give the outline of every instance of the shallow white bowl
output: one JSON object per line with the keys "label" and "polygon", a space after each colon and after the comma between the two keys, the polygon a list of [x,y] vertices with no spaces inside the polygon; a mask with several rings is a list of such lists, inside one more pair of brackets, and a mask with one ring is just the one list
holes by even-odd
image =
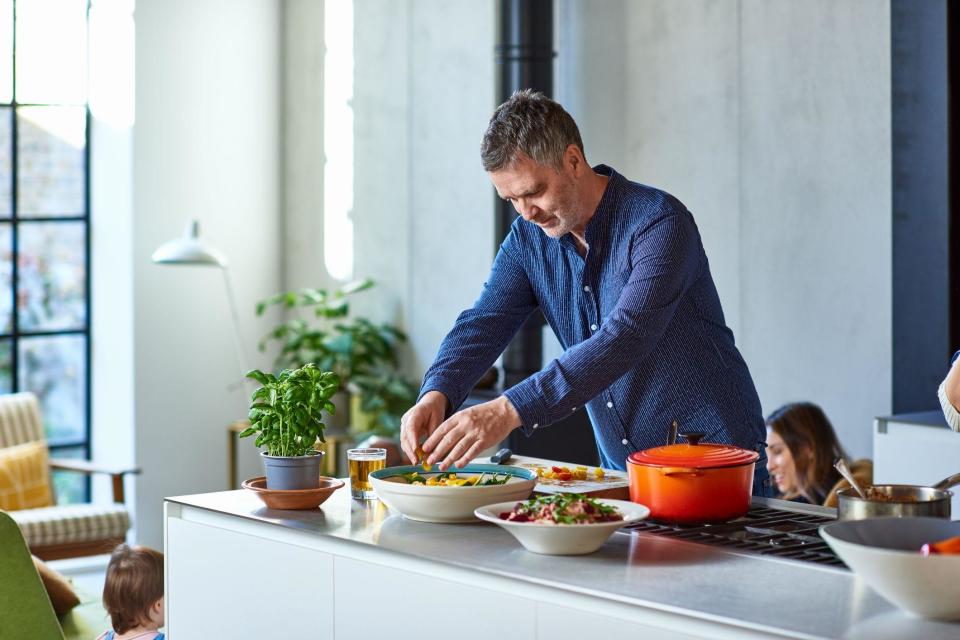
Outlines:
{"label": "shallow white bowl", "polygon": [[510,533],[528,550],[536,553],[552,555],[578,555],[591,553],[600,548],[615,531],[631,523],[645,519],[651,513],[647,507],[630,501],[597,498],[597,502],[616,508],[625,518],[621,521],[568,525],[546,524],[531,522],[517,522],[504,520],[499,517],[501,513],[511,511],[518,501],[504,502],[484,506],[476,509],[475,514],[478,518],[499,525]]}
{"label": "shallow white bowl", "polygon": [[960,536],[960,521],[918,517],[914,518],[883,518],[838,522],[820,527],[821,536],[856,575],[888,601],[912,614],[926,618],[949,620],[960,620],[960,555],[944,555],[924,556],[919,552],[923,544]]}
{"label": "shallow white bowl", "polygon": [[385,468],[371,473],[369,478],[378,497],[389,506],[410,519],[427,522],[444,523],[475,522],[474,510],[479,506],[505,500],[521,501],[527,498],[533,490],[537,481],[535,472],[523,468],[486,464],[471,464],[459,469],[449,469],[461,477],[468,477],[482,473],[503,475],[508,474],[512,477],[503,485],[457,487],[414,485],[391,479],[406,473],[418,471],[425,476],[434,475],[439,472],[424,472],[421,466],[402,466]]}

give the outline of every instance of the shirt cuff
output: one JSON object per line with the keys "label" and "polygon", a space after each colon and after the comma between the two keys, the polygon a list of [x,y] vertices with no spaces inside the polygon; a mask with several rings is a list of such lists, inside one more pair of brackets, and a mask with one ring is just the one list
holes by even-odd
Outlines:
{"label": "shirt cuff", "polygon": [[960,412],[952,405],[946,396],[945,381],[940,384],[938,391],[938,397],[946,420],[950,427],[955,431],[960,432]]}
{"label": "shirt cuff", "polygon": [[530,391],[525,384],[521,383],[503,392],[505,396],[516,410],[522,421],[521,429],[528,436],[532,435],[535,430],[547,425],[546,421],[547,407],[539,395]]}

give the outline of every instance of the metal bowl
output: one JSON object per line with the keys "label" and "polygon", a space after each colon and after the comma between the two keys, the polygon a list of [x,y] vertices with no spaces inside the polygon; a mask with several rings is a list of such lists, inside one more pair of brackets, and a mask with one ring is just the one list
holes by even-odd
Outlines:
{"label": "metal bowl", "polygon": [[[838,520],[857,520],[882,517],[929,517],[950,519],[952,492],[947,488],[960,483],[960,474],[955,474],[932,486],[892,484],[876,485],[867,488],[867,498],[861,498],[853,488],[847,488],[838,492]],[[871,495],[879,496],[876,500]]]}

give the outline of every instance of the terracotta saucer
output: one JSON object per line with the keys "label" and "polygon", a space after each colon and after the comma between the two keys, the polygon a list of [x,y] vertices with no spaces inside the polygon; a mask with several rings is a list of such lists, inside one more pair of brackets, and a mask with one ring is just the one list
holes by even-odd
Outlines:
{"label": "terracotta saucer", "polygon": [[326,500],[336,490],[344,486],[344,482],[338,479],[320,476],[320,488],[299,490],[271,490],[266,487],[266,478],[262,476],[244,480],[241,486],[245,489],[252,491],[270,508],[275,509],[303,510],[316,508]]}

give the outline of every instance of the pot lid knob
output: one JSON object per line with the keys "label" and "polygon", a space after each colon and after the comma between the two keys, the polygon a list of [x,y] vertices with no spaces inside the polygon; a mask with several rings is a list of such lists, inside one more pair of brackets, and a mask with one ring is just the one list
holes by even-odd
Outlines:
{"label": "pot lid knob", "polygon": [[694,446],[698,445],[700,441],[706,434],[699,432],[692,432],[684,435],[690,445]]}

